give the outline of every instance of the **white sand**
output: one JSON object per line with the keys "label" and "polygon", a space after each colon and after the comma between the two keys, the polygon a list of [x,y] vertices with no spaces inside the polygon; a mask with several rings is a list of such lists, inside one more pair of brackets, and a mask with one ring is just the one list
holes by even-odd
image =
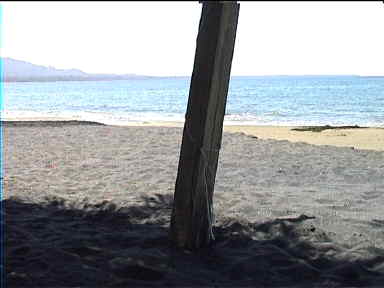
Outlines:
{"label": "white sand", "polygon": [[291,142],[302,142],[315,145],[330,145],[340,147],[353,147],[357,149],[366,149],[371,150],[384,151],[384,128],[364,128],[342,129],[328,129],[320,132],[302,131],[294,131],[293,128],[297,128],[299,127],[271,126],[225,126],[225,131],[232,132],[242,132],[249,135],[253,135],[263,139],[287,140]]}

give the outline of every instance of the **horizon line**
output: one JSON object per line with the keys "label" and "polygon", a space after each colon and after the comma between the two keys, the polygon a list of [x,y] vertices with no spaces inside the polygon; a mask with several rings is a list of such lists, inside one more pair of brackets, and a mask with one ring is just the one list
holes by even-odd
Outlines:
{"label": "horizon line", "polygon": [[[163,78],[191,77],[192,77],[192,73],[189,75],[158,75],[142,74],[138,74],[131,72],[122,74],[118,73],[110,72],[87,72],[78,68],[57,68],[53,66],[47,66],[39,64],[35,64],[31,62],[24,60],[20,60],[12,57],[8,57],[0,56],[0,60],[1,62],[6,58],[34,65],[57,70],[77,70],[90,76],[104,75],[117,76],[135,76]],[[246,75],[232,75],[229,77],[341,77],[345,76],[352,77],[384,77],[384,75],[371,75],[349,74],[261,74],[251,75],[253,74]]]}

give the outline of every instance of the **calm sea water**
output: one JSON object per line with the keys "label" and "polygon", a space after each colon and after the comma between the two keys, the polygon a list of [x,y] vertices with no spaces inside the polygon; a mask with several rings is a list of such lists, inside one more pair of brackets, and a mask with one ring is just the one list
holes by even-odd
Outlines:
{"label": "calm sea water", "polygon": [[[279,77],[232,77],[230,84],[225,119],[225,124],[260,125],[352,125],[384,127],[384,77],[323,76],[319,77]],[[62,117],[80,120],[96,121],[108,124],[123,125],[128,122],[163,121],[183,121],[186,110],[190,83],[190,77],[181,78],[163,78],[144,80],[104,81],[39,82],[19,83],[4,83],[1,119],[39,117]]]}

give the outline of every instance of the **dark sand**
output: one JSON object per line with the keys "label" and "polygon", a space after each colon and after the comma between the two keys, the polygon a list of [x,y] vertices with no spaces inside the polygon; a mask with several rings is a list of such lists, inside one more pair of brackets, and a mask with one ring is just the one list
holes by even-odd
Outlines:
{"label": "dark sand", "polygon": [[24,126],[4,125],[4,189],[5,249],[6,287],[146,287],[150,286],[173,287],[384,287],[384,220],[382,210],[384,203],[384,152],[260,139],[240,133],[224,133],[214,198],[216,218],[214,231],[216,238],[212,245],[195,254],[173,249],[168,240],[168,229],[182,133],[182,128],[148,127],[114,127],[110,126],[50,124],[42,122]]}

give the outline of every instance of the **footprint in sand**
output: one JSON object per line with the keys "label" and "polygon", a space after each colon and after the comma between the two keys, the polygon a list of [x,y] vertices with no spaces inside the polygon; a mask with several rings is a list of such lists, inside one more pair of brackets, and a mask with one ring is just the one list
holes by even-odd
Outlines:
{"label": "footprint in sand", "polygon": [[379,191],[375,189],[375,190],[368,191],[363,193],[363,195],[361,197],[365,200],[372,200],[378,198],[384,194],[384,192],[380,191]]}
{"label": "footprint in sand", "polygon": [[315,199],[315,203],[316,202],[320,204],[331,204],[335,203],[335,200],[333,199],[322,198],[319,198]]}

